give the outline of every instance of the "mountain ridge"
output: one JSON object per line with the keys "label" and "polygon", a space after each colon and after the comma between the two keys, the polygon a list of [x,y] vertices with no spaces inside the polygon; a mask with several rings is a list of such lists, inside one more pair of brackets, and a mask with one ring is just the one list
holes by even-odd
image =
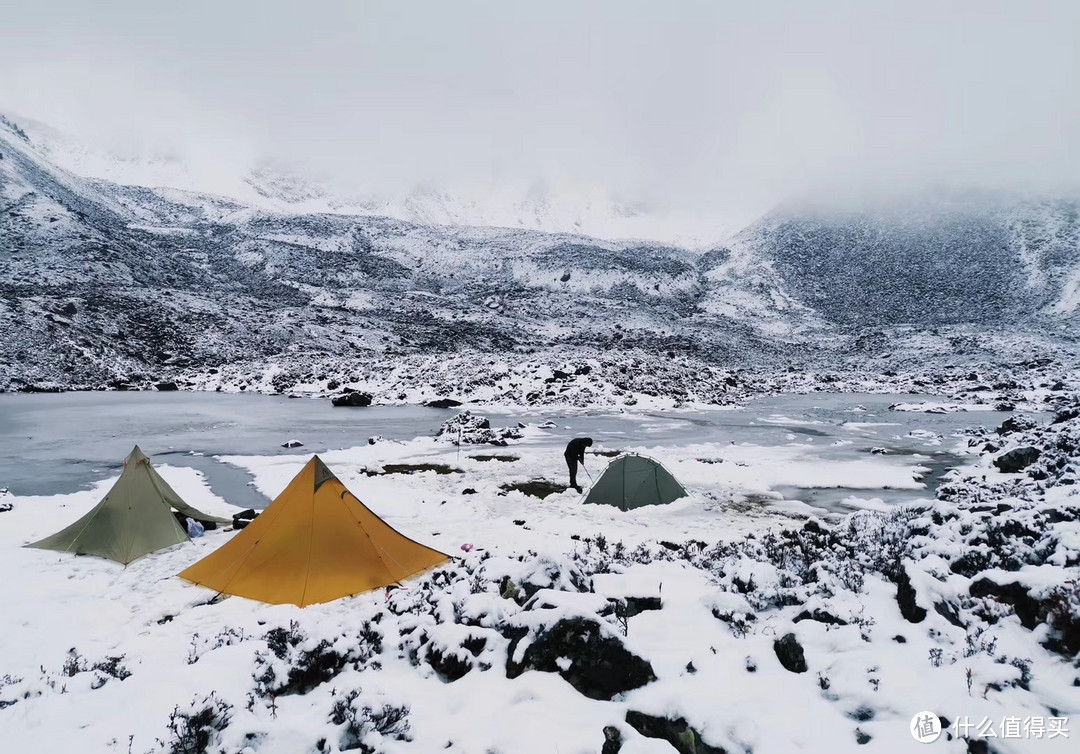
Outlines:
{"label": "mountain ridge", "polygon": [[[656,242],[609,241],[575,234],[486,227],[421,225],[387,217],[272,212],[231,199],[184,190],[123,185],[75,175],[54,164],[14,122],[0,122],[0,322],[11,335],[0,348],[0,390],[42,383],[84,387],[130,381],[133,374],[159,377],[246,363],[302,362],[304,353],[349,364],[442,353],[514,354],[551,362],[628,354],[653,366],[679,361],[690,374],[698,367],[783,369],[792,363],[913,358],[896,343],[928,332],[936,350],[989,358],[1003,349],[1001,331],[1069,345],[1080,288],[1077,203],[1013,203],[989,212],[901,212],[847,215],[778,211],[743,230],[727,244],[704,252]],[[942,327],[988,335],[952,339],[932,334]]]}

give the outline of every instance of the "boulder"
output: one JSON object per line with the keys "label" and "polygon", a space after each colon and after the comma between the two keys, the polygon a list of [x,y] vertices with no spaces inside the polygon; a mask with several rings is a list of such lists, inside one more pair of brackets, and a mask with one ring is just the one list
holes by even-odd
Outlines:
{"label": "boulder", "polygon": [[959,611],[956,606],[944,601],[939,601],[934,604],[935,611],[953,625],[959,628],[965,629],[966,625],[961,619]]}
{"label": "boulder", "polygon": [[803,649],[794,633],[789,633],[774,642],[774,650],[782,666],[789,671],[795,673],[802,673],[808,670]]}
{"label": "boulder", "polygon": [[1020,431],[1024,431],[1035,427],[1035,422],[1022,416],[1015,416],[1007,419],[997,428],[996,433],[999,435],[1008,435]]}
{"label": "boulder", "polygon": [[1065,422],[1075,418],[1080,417],[1080,408],[1069,408],[1061,411],[1057,413],[1051,423],[1052,424],[1056,424]]}
{"label": "boulder", "polygon": [[627,596],[622,611],[626,618],[635,616],[643,612],[662,609],[662,601],[659,596],[653,597],[649,597]]}
{"label": "boulder", "polygon": [[1017,582],[1006,584],[998,584],[988,579],[984,578],[970,584],[969,593],[974,597],[991,597],[1001,602],[1012,606],[1022,625],[1030,630],[1046,620],[1047,610],[1038,600],[1030,596],[1027,587]]}
{"label": "boulder", "polygon": [[622,735],[618,728],[614,726],[606,726],[603,728],[604,742],[601,750],[601,754],[619,754],[622,748]]}
{"label": "boulder", "polygon": [[1012,450],[1000,456],[993,461],[994,465],[1003,473],[1016,473],[1026,468],[1039,459],[1041,452],[1035,447],[1027,446]]}
{"label": "boulder", "polygon": [[336,407],[365,407],[371,405],[373,398],[371,394],[348,389],[345,393],[331,398],[332,405]]}
{"label": "boulder", "polygon": [[606,629],[595,619],[579,616],[559,619],[553,625],[541,627],[523,652],[520,661],[515,661],[517,647],[530,633],[529,629],[512,627],[508,629],[511,641],[507,657],[506,673],[508,678],[516,678],[527,670],[558,673],[580,693],[592,699],[609,700],[622,693],[645,685],[656,679],[650,663],[628,651],[612,630]]}
{"label": "boulder", "polygon": [[440,409],[446,409],[461,406],[463,402],[448,398],[442,398],[430,401],[423,405],[428,407]]}
{"label": "boulder", "polygon": [[645,737],[665,740],[680,754],[727,754],[724,749],[710,745],[704,742],[697,730],[689,726],[686,720],[680,717],[673,720],[630,710],[625,717],[627,723]]}
{"label": "boulder", "polygon": [[464,444],[489,444],[505,446],[507,439],[519,439],[522,435],[521,430],[515,427],[491,428],[488,418],[477,416],[466,410],[442,424],[436,435],[437,439],[457,445]]}
{"label": "boulder", "polygon": [[164,382],[156,383],[155,388],[159,391],[177,391],[178,387],[176,383],[169,381]]}
{"label": "boulder", "polygon": [[426,658],[428,662],[444,682],[453,682],[463,677],[473,668],[473,662],[467,655],[460,651],[455,651],[455,649],[430,643],[427,650]]}
{"label": "boulder", "polygon": [[816,608],[812,611],[808,610],[804,610],[792,620],[796,623],[806,620],[810,620],[830,625],[836,625],[841,626],[848,625],[847,621],[840,618],[825,610]]}
{"label": "boulder", "polygon": [[288,440],[280,446],[286,448],[290,448],[303,447],[303,443],[297,440]]}
{"label": "boulder", "polygon": [[925,619],[927,611],[916,604],[916,593],[905,570],[902,568],[897,579],[897,603],[903,617],[910,622],[919,623]]}

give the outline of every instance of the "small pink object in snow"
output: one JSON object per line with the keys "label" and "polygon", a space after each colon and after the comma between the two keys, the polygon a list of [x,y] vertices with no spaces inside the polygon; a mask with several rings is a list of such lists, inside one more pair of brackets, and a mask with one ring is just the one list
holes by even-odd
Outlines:
{"label": "small pink object in snow", "polygon": [[474,549],[474,545],[470,543],[466,543],[461,545],[461,550],[468,552]]}

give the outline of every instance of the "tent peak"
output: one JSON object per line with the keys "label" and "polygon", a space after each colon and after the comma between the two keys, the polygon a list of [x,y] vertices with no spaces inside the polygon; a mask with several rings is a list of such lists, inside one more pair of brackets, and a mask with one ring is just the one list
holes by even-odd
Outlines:
{"label": "tent peak", "polygon": [[314,467],[314,487],[316,491],[326,482],[337,478],[329,469],[317,454],[312,457],[311,463]]}

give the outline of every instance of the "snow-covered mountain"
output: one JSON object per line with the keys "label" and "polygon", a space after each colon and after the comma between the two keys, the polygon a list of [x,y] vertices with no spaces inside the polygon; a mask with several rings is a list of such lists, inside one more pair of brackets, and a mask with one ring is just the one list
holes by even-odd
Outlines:
{"label": "snow-covered mountain", "polygon": [[0,125],[0,323],[7,335],[0,346],[0,389],[39,382],[93,385],[245,363],[309,362],[314,354],[348,366],[434,353],[549,354],[554,361],[569,355],[634,353],[649,358],[645,373],[680,363],[683,383],[692,384],[697,365],[785,367],[818,359],[923,358],[928,350],[947,356],[999,351],[1012,335],[1068,340],[1080,295],[1076,201],[991,200],[840,213],[805,209],[778,211],[706,253],[657,242],[602,240],[584,235],[492,227],[417,223],[366,213],[315,211],[330,200],[316,187],[269,169],[248,176],[249,201],[196,191],[177,174],[176,185],[155,187],[87,177],[56,163],[78,166],[54,141],[40,146],[33,135],[6,118]]}
{"label": "snow-covered mountain", "polygon": [[1080,303],[1076,288],[1080,280],[1080,202],[1076,197],[1036,198],[985,193],[952,191],[841,209],[805,205],[779,211],[742,231],[731,243],[754,257],[772,259],[778,273],[799,299],[835,323],[858,326],[907,323],[935,325],[1026,321],[1039,316],[1046,322],[1073,315]]}
{"label": "snow-covered mountain", "polygon": [[212,154],[182,150],[174,146],[117,144],[106,147],[91,145],[39,121],[8,115],[9,122],[17,122],[48,162],[76,175],[118,184],[154,189],[166,188],[225,197],[268,212],[295,214],[340,214],[354,216],[381,216],[424,225],[499,227],[555,233],[582,234],[610,240],[638,238],[704,250],[732,235],[755,216],[744,211],[724,217],[621,200],[601,185],[580,182],[497,179],[440,184],[421,184],[402,189],[372,188],[362,190],[310,168],[305,169],[280,158],[274,159],[222,149]]}

